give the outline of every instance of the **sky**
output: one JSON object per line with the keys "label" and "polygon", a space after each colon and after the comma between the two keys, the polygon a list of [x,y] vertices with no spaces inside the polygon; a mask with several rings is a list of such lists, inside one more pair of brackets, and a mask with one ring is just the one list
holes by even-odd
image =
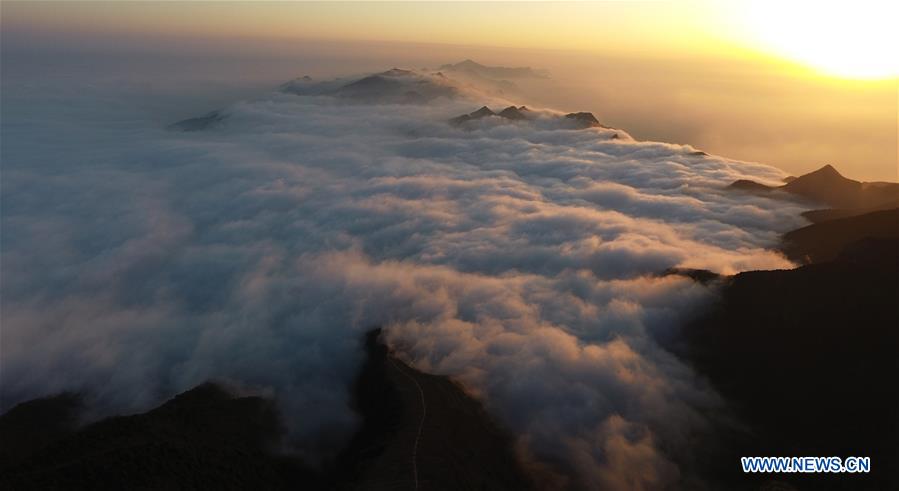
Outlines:
{"label": "sky", "polygon": [[522,102],[569,110],[589,110],[632,132],[637,138],[692,144],[714,153],[777,165],[792,174],[802,174],[829,162],[853,178],[868,180],[897,180],[897,65],[890,47],[899,44],[886,19],[896,18],[893,3],[870,0],[844,10],[838,2],[721,2],[689,1],[534,2],[3,2],[3,46],[7,77],[43,65],[45,77],[55,70],[78,69],[105,59],[134,75],[150,64],[185,62],[195,82],[236,85],[252,80],[255,88],[302,74],[337,75],[396,66],[435,66],[467,58],[493,65],[528,65],[549,69],[566,87],[547,90],[535,87]]}

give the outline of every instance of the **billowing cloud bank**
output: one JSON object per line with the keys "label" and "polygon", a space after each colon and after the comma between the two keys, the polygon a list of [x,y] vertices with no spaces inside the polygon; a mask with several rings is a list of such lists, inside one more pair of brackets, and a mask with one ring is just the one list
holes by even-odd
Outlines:
{"label": "billowing cloud bank", "polygon": [[115,411],[140,409],[213,377],[278,396],[298,446],[309,455],[334,449],[354,428],[348,389],[361,358],[360,333],[374,325],[384,325],[390,345],[420,369],[456,377],[520,437],[522,447],[540,462],[556,462],[572,484],[588,487],[655,489],[677,481],[680,473],[671,455],[686,447],[691,431],[702,426],[701,410],[716,403],[687,369],[654,342],[712,294],[684,277],[655,275],[669,267],[705,268],[724,273],[790,265],[770,248],[779,233],[799,226],[798,205],[721,189],[740,177],[773,183],[784,176],[774,168],[697,154],[691,147],[613,138],[615,129],[572,129],[548,111],[534,121],[511,122],[491,117],[454,128],[447,120],[486,104],[503,105],[466,92],[417,104],[381,104],[323,96],[280,93],[225,108],[222,123],[203,132],[174,132],[125,117],[84,120],[93,107],[110,107],[95,90],[46,94],[45,104],[66,102],[65,110],[14,109],[4,117],[3,206],[2,405],[65,389],[83,389]]}

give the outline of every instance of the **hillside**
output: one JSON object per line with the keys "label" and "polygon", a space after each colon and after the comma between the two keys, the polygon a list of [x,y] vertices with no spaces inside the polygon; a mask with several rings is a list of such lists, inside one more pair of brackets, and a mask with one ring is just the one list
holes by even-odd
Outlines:
{"label": "hillside", "polygon": [[883,182],[862,182],[846,178],[830,165],[826,165],[816,171],[794,178],[788,178],[786,184],[779,186],[771,186],[744,179],[736,181],[729,186],[731,189],[755,193],[766,193],[776,190],[782,191],[806,199],[815,203],[827,205],[831,208],[808,211],[802,215],[816,223],[832,219],[849,217],[886,209],[899,208],[899,183]]}
{"label": "hillside", "polygon": [[899,450],[895,436],[899,433],[895,413],[899,392],[894,379],[899,370],[899,358],[895,357],[899,346],[899,240],[865,240],[852,244],[833,260],[791,270],[743,272],[728,280],[716,305],[707,313],[684,328],[682,337],[671,341],[671,349],[693,365],[725,398],[739,420],[749,424],[718,433],[724,442],[716,465],[722,480],[733,483],[735,489],[753,489],[775,476],[749,476],[739,473],[738,457],[758,455],[871,456],[873,472],[869,475],[776,476],[799,489],[898,489],[897,475],[892,470],[899,466]]}
{"label": "hillside", "polygon": [[363,419],[362,427],[336,460],[317,470],[307,466],[297,458],[277,451],[283,428],[275,403],[259,397],[236,397],[216,384],[204,384],[181,394],[153,410],[137,415],[113,417],[76,429],[77,397],[66,395],[21,403],[0,417],[0,435],[4,450],[0,464],[0,487],[7,489],[267,489],[529,489],[531,484],[515,458],[512,439],[489,418],[481,406],[445,377],[423,374],[390,355],[378,339],[380,329],[367,334],[367,360],[354,387],[354,405]]}
{"label": "hillside", "polygon": [[879,211],[848,217],[822,221],[785,234],[783,238],[783,249],[789,258],[800,263],[815,263],[833,260],[850,244],[866,238],[899,239],[899,208]]}

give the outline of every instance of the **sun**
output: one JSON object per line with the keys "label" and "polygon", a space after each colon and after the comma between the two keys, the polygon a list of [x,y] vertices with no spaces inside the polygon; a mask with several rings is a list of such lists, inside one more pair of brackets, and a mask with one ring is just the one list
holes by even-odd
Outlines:
{"label": "sun", "polygon": [[810,66],[827,74],[850,78],[875,79],[899,77],[899,3],[895,0],[862,0],[846,1],[816,0],[749,0],[738,2],[736,13],[752,41],[763,49]]}

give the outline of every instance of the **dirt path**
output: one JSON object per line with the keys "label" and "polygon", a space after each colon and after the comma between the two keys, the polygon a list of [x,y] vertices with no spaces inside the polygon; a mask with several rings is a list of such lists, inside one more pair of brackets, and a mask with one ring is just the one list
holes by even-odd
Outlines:
{"label": "dirt path", "polygon": [[400,367],[401,362],[397,363],[393,357],[388,357],[389,361],[393,368],[404,375],[406,380],[411,381],[417,390],[420,398],[420,409],[421,413],[417,430],[411,453],[412,470],[414,486],[414,490],[418,491],[419,487],[418,464],[418,450],[427,413],[427,405],[422,387],[414,375],[410,374],[408,370]]}
{"label": "dirt path", "polygon": [[469,397],[461,387],[447,378],[418,371],[393,355],[378,339],[379,331],[371,331],[367,339],[368,359],[355,386],[356,405],[366,420],[359,434],[349,446],[346,458],[351,464],[341,477],[338,489],[374,491],[440,491],[525,490],[533,488],[514,457],[514,440],[495,424],[478,402]]}

